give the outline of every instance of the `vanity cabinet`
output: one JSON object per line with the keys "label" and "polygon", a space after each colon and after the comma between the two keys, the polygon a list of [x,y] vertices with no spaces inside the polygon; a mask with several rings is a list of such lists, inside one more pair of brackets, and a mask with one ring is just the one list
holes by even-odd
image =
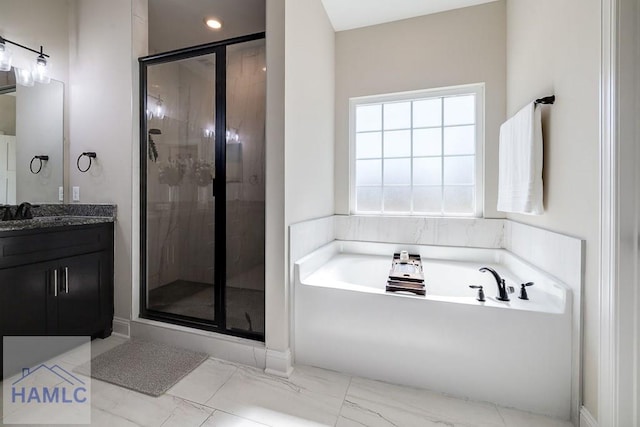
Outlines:
{"label": "vanity cabinet", "polygon": [[110,280],[110,258],[105,251],[62,259],[58,264],[57,268],[59,288],[56,307],[57,313],[52,322],[56,327],[55,333],[63,335],[96,335],[103,339],[111,334],[111,326],[113,314],[113,301],[111,288],[114,280]]}
{"label": "vanity cabinet", "polygon": [[95,225],[79,225],[0,233],[0,330],[3,336],[24,335],[60,335],[106,337],[112,333],[113,307],[113,222]]}
{"label": "vanity cabinet", "polygon": [[48,298],[48,287],[46,283],[47,274],[55,263],[39,263],[41,264],[4,269],[0,269],[0,325],[3,335],[46,335],[50,304],[50,298]]}

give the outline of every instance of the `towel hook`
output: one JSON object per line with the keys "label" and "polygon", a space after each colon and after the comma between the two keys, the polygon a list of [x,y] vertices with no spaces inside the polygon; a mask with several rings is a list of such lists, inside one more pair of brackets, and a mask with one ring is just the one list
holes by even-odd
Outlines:
{"label": "towel hook", "polygon": [[[37,155],[32,158],[32,159],[30,163],[30,170],[32,174],[36,174],[40,173],[43,167],[43,162],[45,162],[49,160],[49,156],[45,155]],[[38,171],[34,171],[34,162],[35,160],[39,160],[39,166],[37,170]]]}
{"label": "towel hook", "polygon": [[[77,167],[80,172],[84,173],[88,171],[91,168],[92,164],[92,159],[93,159],[97,158],[97,154],[94,152],[84,152],[78,157],[77,162]],[[82,169],[80,166],[80,161],[83,156],[85,156],[89,158],[89,163],[86,169]]]}

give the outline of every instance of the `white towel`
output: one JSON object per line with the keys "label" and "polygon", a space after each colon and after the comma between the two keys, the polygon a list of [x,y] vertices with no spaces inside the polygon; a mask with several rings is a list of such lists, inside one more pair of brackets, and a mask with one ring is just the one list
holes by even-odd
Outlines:
{"label": "white towel", "polygon": [[543,203],[543,184],[542,180],[543,150],[541,112],[532,101],[502,125],[500,129],[499,152],[499,181],[497,210],[507,212],[539,215],[544,212]]}

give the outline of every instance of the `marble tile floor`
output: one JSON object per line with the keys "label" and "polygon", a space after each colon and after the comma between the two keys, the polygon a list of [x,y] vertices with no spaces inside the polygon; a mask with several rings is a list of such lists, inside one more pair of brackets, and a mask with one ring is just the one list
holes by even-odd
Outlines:
{"label": "marble tile floor", "polygon": [[[174,386],[164,395],[154,398],[97,380],[92,380],[92,425],[108,427],[144,426],[262,427],[298,427],[327,426],[350,427],[388,427],[572,427],[570,423],[501,407],[491,404],[460,400],[429,391],[394,385],[305,366],[297,366],[289,380],[271,376],[258,369],[210,358]],[[123,338],[113,336],[105,340],[92,341],[92,357],[124,342]]]}

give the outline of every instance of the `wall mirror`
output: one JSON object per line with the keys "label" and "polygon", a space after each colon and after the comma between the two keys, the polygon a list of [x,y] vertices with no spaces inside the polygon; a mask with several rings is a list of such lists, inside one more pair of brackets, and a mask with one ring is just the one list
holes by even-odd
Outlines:
{"label": "wall mirror", "polygon": [[25,201],[33,203],[59,203],[59,188],[63,187],[64,113],[63,109],[64,88],[63,83],[53,80],[48,84],[38,84],[28,87],[15,84],[15,75],[13,70],[6,72],[0,72],[0,205],[7,204],[15,205]]}

